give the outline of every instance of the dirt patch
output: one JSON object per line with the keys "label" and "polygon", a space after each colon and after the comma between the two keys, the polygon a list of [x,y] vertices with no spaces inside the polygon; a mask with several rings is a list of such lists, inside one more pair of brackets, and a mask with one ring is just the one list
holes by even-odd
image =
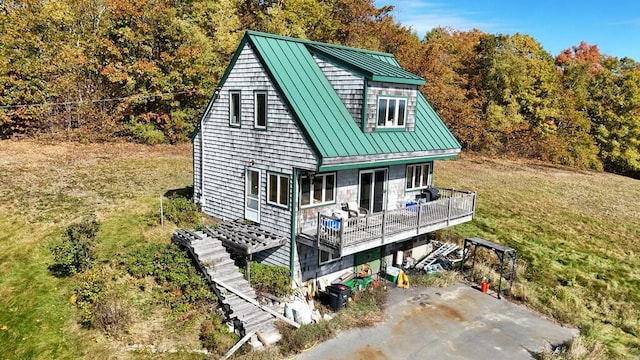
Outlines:
{"label": "dirt patch", "polygon": [[388,360],[389,358],[384,352],[381,348],[373,347],[368,345],[360,350],[359,348],[357,355],[357,359],[362,360]]}

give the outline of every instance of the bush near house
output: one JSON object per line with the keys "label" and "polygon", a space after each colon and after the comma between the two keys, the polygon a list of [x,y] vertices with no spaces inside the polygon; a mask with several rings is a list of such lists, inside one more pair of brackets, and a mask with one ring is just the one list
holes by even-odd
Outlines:
{"label": "bush near house", "polygon": [[[289,269],[279,266],[274,266],[266,265],[255,262],[250,262],[250,280],[251,284],[257,291],[274,295],[279,297],[287,295],[292,293],[291,280]],[[246,269],[241,270],[246,274]]]}
{"label": "bush near house", "polygon": [[178,195],[177,193],[169,197],[164,203],[164,214],[167,220],[172,222],[181,227],[189,227],[193,228],[202,226],[203,222],[202,213],[199,212],[197,205],[193,202],[191,198]]}

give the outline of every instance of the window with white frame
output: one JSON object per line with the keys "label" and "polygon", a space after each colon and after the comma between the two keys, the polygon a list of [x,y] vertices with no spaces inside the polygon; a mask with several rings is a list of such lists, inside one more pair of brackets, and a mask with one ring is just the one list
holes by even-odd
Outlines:
{"label": "window with white frame", "polygon": [[266,129],[267,125],[267,91],[256,91],[254,94],[254,128]]}
{"label": "window with white frame", "polygon": [[336,177],[335,173],[329,173],[325,174],[317,174],[303,175],[301,178],[301,187],[300,205],[303,207],[327,204],[335,202],[335,197]]}
{"label": "window with white frame", "polygon": [[229,126],[240,126],[240,102],[241,100],[240,91],[229,91]]}
{"label": "window with white frame", "polygon": [[382,97],[378,97],[378,118],[377,127],[404,127],[405,123],[407,103],[407,98]]}
{"label": "window with white frame", "polygon": [[273,173],[269,173],[267,180],[267,187],[268,191],[267,198],[267,202],[270,204],[284,207],[288,207],[289,201],[289,177],[286,175]]}
{"label": "window with white frame", "polygon": [[430,184],[429,178],[430,176],[430,163],[421,164],[408,165],[406,171],[406,190],[415,190],[427,188]]}

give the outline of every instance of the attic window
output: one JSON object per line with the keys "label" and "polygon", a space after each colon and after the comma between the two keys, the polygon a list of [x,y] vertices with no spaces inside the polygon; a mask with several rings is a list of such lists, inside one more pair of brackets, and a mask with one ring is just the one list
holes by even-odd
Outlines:
{"label": "attic window", "polygon": [[229,98],[230,99],[229,106],[230,104],[229,111],[229,125],[239,127],[240,125],[240,91],[229,91]]}
{"label": "attic window", "polygon": [[379,127],[404,127],[405,125],[407,98],[379,97],[377,111],[378,116],[377,125]]}
{"label": "attic window", "polygon": [[256,91],[254,94],[254,127],[260,129],[266,129],[267,125],[267,91]]}

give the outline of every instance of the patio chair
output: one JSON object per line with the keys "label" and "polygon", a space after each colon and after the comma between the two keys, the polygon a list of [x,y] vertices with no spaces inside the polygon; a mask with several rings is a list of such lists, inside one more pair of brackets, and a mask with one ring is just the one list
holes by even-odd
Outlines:
{"label": "patio chair", "polygon": [[353,218],[362,217],[368,214],[370,212],[366,209],[358,206],[356,202],[352,201],[352,202],[343,203],[342,208],[343,210],[348,212],[349,214],[349,218]]}

